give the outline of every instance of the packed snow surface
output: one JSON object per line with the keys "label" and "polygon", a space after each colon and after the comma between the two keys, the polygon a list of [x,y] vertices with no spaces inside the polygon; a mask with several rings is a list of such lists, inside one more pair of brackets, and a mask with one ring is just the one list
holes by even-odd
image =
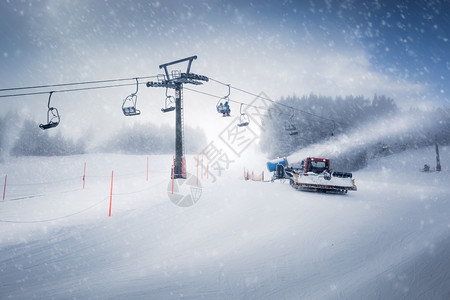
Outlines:
{"label": "packed snow surface", "polygon": [[[288,183],[243,181],[243,167],[262,171],[267,160],[261,155],[245,162],[237,162],[213,182],[204,169],[197,174],[195,157],[187,157],[188,171],[199,176],[199,185],[175,185],[174,194],[183,194],[196,189],[198,201],[190,207],[179,207],[170,201],[171,190],[170,169],[173,156],[148,156],[149,168],[147,182],[147,157],[115,154],[91,154],[82,156],[9,158],[0,165],[0,176],[6,176],[5,199],[0,201],[0,299],[132,298],[155,299],[385,299],[450,299],[450,291],[450,152],[448,148],[441,147],[442,172],[419,172],[424,163],[434,164],[434,148],[412,150],[371,161],[367,168],[353,173],[359,191],[341,195],[295,191]],[[83,189],[84,162],[86,166],[85,188]]]}

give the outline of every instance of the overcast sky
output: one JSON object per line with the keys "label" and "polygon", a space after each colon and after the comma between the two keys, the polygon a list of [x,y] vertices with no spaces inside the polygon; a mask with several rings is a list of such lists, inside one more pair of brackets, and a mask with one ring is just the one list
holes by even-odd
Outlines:
{"label": "overcast sky", "polygon": [[[26,1],[0,0],[0,88],[156,75],[162,71],[157,67],[163,63],[193,55],[199,56],[192,66],[192,71],[258,94],[262,91],[275,100],[282,96],[315,94],[331,96],[362,95],[370,98],[375,94],[390,96],[403,107],[414,106],[424,108],[450,104],[450,4],[448,0],[436,1],[219,1],[79,1],[69,0]],[[51,98],[62,114],[61,130],[81,137],[88,128],[145,121],[163,124],[173,124],[173,116],[163,115],[160,110],[165,98],[164,89],[150,88],[141,85],[138,100],[142,113],[138,121],[123,117],[120,109],[123,99],[134,91],[133,87],[118,88],[85,92],[55,93]],[[204,128],[222,122],[215,110],[217,99],[185,91],[186,123]],[[10,109],[39,122],[45,121],[47,95],[0,98],[3,113]],[[213,81],[195,89],[219,95],[226,95],[227,89]],[[254,99],[243,94],[234,93],[231,98],[247,103]],[[234,111],[240,110],[236,104]]]}

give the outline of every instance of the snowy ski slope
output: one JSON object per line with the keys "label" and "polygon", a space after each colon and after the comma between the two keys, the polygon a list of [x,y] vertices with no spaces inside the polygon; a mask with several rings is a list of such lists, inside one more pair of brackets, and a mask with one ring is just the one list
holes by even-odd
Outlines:
{"label": "snowy ski slope", "polygon": [[[216,181],[201,179],[201,197],[195,205],[185,208],[176,206],[169,200],[171,155],[149,156],[149,177],[147,182],[147,157],[115,154],[94,154],[67,157],[11,158],[0,165],[0,176],[7,175],[6,196],[0,203],[0,299],[7,299],[88,299],[92,298],[109,299],[137,298],[148,299],[414,299],[450,299],[450,169],[450,152],[448,147],[441,147],[442,172],[427,173],[419,172],[424,163],[434,163],[434,148],[406,152],[372,161],[366,169],[354,173],[359,191],[345,195],[333,195],[295,191],[286,183],[243,181],[242,169],[250,164],[264,166],[266,160],[261,154],[251,162],[240,162]],[[113,170],[112,216],[108,218],[111,186],[111,174]],[[188,157],[188,171],[196,175],[194,157]],[[86,185],[83,190],[83,167],[86,161]]]}

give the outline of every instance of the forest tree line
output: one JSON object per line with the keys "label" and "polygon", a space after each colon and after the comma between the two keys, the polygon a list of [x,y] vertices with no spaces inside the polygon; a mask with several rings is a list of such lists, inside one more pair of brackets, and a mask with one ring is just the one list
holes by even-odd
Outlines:
{"label": "forest tree line", "polygon": [[[64,136],[56,129],[45,130],[40,129],[34,121],[29,120],[25,120],[20,124],[10,121],[11,116],[0,118],[0,157],[9,155],[14,156],[53,156],[83,154],[87,152],[106,152],[130,154],[160,154],[173,153],[175,148],[174,126],[158,126],[150,123],[144,124],[137,124],[127,127],[121,127],[114,130],[114,134],[99,146],[91,147],[92,141],[87,141],[82,139],[74,140],[69,137]],[[185,132],[185,136],[190,142],[186,144],[185,153],[194,153],[198,151],[206,145],[206,137],[204,131],[199,128],[192,128],[186,125]]]}
{"label": "forest tree line", "polygon": [[[450,145],[450,108],[441,107],[426,111],[414,108],[400,109],[392,98],[376,95],[371,99],[360,96],[333,97],[310,95],[301,97],[294,96],[282,98],[270,107],[269,112],[264,119],[264,130],[261,136],[261,149],[271,157],[282,157],[287,156],[311,145],[359,130],[361,135],[367,134],[363,129],[366,125],[387,123],[389,128],[389,120],[395,120],[406,116],[416,120],[408,129],[399,134],[392,134],[388,132],[380,139],[370,144],[360,146],[357,152],[338,158],[342,160],[353,161],[352,165],[346,164],[347,170],[362,168],[368,159],[375,156],[399,152],[408,149],[418,148],[432,145],[437,142],[442,145]],[[299,110],[288,108],[293,107]]]}

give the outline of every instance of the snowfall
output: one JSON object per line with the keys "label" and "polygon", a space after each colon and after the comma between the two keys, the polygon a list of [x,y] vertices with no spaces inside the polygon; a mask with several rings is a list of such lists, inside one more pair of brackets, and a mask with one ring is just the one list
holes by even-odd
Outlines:
{"label": "snowfall", "polygon": [[[420,172],[424,164],[436,165],[434,146],[369,160],[368,167],[352,173],[359,190],[343,195],[297,191],[286,182],[270,182],[264,154],[253,154],[251,160],[238,160],[219,176],[213,179],[206,167],[198,171],[196,155],[186,156],[190,181],[175,180],[173,195],[170,174],[173,155],[149,155],[93,154],[59,157],[9,157],[0,164],[0,185],[5,193],[0,202],[0,299],[122,299],[126,298],[159,299],[450,299],[450,147],[440,147],[442,172]],[[244,179],[244,167],[258,174],[265,170],[266,183]],[[171,201],[177,196],[192,198],[192,205],[181,206]]]}

